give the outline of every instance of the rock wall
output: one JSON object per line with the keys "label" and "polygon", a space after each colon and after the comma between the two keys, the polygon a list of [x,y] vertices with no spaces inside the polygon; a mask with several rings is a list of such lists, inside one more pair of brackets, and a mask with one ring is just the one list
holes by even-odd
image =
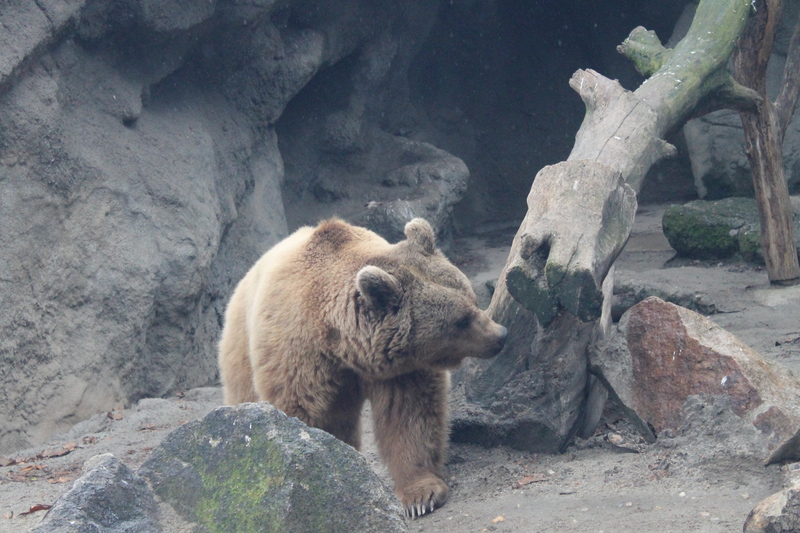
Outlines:
{"label": "rock wall", "polygon": [[[326,2],[153,1],[49,0],[38,2],[16,0],[0,8],[0,242],[0,451],[30,446],[92,414],[148,396],[159,396],[217,381],[216,344],[228,295],[255,259],[288,232],[282,194],[285,176],[283,159],[275,127],[288,102],[318,73],[352,56],[386,62],[371,79],[378,86],[387,74],[402,77],[403,61],[394,66],[396,54],[370,56],[368,51],[384,45],[396,51],[406,31],[424,32],[435,16],[438,1],[407,3],[352,1],[333,6]],[[467,172],[461,161],[430,146],[413,146],[429,166],[449,168],[462,188]]]}
{"label": "rock wall", "polygon": [[4,56],[0,87],[0,199],[1,344],[0,450],[27,446],[96,412],[146,396],[158,396],[216,380],[215,344],[229,287],[264,250],[287,232],[279,188],[283,170],[274,132],[249,118],[189,61],[201,41],[201,27],[214,13],[214,3],[199,3],[191,9],[179,2],[50,2],[42,11],[34,2],[20,2],[2,10],[4,19],[16,21],[19,36],[6,34],[10,40],[29,34],[29,18],[40,17],[52,21],[50,9],[69,15],[64,25],[51,24],[33,44],[14,57]]}

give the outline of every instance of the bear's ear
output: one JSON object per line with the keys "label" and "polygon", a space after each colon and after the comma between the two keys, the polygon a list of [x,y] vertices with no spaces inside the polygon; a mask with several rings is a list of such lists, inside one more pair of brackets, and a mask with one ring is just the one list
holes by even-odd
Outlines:
{"label": "bear's ear", "polygon": [[429,223],[424,218],[414,218],[406,224],[404,232],[410,245],[417,249],[426,255],[433,255],[435,252],[435,235],[433,230]]}
{"label": "bear's ear", "polygon": [[395,277],[378,267],[374,266],[365,266],[358,273],[356,277],[356,287],[366,300],[371,308],[378,311],[395,311],[399,308],[402,298],[402,288],[399,282]]}

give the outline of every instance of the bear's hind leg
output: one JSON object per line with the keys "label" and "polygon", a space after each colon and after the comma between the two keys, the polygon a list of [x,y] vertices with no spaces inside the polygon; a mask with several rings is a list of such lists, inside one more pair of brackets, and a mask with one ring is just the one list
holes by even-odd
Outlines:
{"label": "bear's hind leg", "polygon": [[419,516],[440,507],[447,498],[448,488],[443,479],[449,431],[447,396],[449,385],[449,374],[444,371],[419,371],[383,381],[368,382],[368,394],[371,404],[375,428],[375,435],[379,450],[394,480],[396,493],[409,517]]}
{"label": "bear's hind leg", "polygon": [[219,346],[219,366],[224,395],[224,401],[226,405],[234,405],[246,402],[257,402],[259,399],[254,388],[253,379],[253,372],[249,356],[248,341],[248,334],[245,323],[241,293],[237,291],[234,295],[226,311],[226,320]]}

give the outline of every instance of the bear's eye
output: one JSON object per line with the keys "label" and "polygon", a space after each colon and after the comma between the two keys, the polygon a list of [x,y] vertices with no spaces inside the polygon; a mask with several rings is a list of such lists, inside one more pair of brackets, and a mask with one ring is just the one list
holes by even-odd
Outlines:
{"label": "bear's eye", "polygon": [[458,320],[455,324],[456,328],[462,330],[467,329],[470,325],[472,320],[471,315],[465,315],[465,316]]}

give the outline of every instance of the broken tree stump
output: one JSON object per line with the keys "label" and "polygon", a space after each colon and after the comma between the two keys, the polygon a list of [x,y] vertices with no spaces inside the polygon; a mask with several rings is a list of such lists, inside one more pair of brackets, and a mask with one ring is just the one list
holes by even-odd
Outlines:
{"label": "broken tree stump", "polygon": [[469,361],[455,376],[453,423],[453,440],[506,445],[526,450],[552,452],[564,449],[576,432],[588,433],[597,419],[585,414],[598,411],[596,404],[605,400],[600,387],[591,387],[587,351],[590,344],[605,333],[603,288],[614,287],[607,273],[628,238],[636,209],[635,198],[651,165],[676,150],[663,139],[696,112],[723,108],[756,109],[760,96],[736,83],[725,68],[750,14],[750,0],[702,0],[688,34],[671,50],[663,48],[653,33],[637,27],[617,50],[633,60],[639,71],[648,78],[634,93],[592,70],[578,70],[569,82],[585,103],[586,114],[567,162],[541,169],[532,186],[527,215],[519,229],[489,308],[492,317],[509,329],[509,343],[493,361]]}

